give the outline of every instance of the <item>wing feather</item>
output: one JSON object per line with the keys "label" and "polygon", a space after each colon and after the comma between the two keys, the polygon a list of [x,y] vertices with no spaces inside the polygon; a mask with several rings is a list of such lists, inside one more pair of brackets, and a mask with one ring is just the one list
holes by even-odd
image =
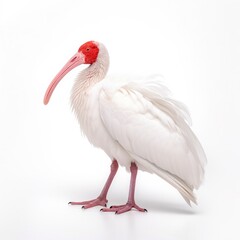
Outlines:
{"label": "wing feather", "polygon": [[99,97],[100,107],[100,114],[105,127],[114,140],[120,144],[137,163],[140,168],[157,174],[176,188],[188,203],[196,201],[193,191],[194,188],[198,188],[203,179],[206,160],[205,154],[197,138],[194,134],[189,126],[190,122],[190,117],[186,107],[181,103],[170,98],[169,90],[160,83],[158,77],[152,77],[151,80],[147,79],[141,79],[138,81],[129,81],[121,85],[112,85],[108,83],[103,87]]}

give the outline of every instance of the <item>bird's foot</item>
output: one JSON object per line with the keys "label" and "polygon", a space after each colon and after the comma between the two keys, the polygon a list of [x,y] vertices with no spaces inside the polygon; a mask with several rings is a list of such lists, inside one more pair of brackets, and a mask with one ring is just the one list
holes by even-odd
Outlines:
{"label": "bird's foot", "polygon": [[134,209],[141,212],[147,212],[147,209],[142,208],[137,205],[138,204],[132,203],[127,203],[123,205],[113,206],[109,207],[111,208],[103,208],[99,211],[108,212],[115,212],[115,214],[119,214],[127,212],[133,209]]}
{"label": "bird's foot", "polygon": [[91,208],[97,206],[105,206],[106,208],[107,204],[107,201],[108,203],[107,199],[97,198],[92,200],[87,201],[77,202],[70,202],[67,204],[74,205],[83,205],[82,208],[85,209]]}

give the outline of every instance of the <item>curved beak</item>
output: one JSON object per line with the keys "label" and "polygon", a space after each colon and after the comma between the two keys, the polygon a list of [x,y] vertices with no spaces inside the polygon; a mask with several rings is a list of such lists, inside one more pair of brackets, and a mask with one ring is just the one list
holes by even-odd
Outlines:
{"label": "curved beak", "polygon": [[60,71],[55,77],[50,84],[47,89],[44,98],[44,104],[47,105],[49,101],[54,90],[63,77],[74,68],[81,64],[85,63],[84,55],[81,52],[77,52],[64,66]]}

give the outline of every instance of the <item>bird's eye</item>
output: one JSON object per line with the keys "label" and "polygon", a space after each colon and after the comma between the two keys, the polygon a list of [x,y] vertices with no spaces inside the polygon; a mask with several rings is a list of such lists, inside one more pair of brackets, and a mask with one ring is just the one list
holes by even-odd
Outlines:
{"label": "bird's eye", "polygon": [[89,46],[87,49],[86,47],[86,51],[89,51],[90,50]]}

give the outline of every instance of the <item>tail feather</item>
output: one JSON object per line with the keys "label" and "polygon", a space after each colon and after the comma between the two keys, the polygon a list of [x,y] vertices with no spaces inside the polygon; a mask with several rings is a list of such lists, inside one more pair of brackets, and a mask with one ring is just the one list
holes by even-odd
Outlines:
{"label": "tail feather", "polygon": [[139,168],[144,171],[146,169],[151,169],[150,173],[151,172],[156,174],[167,182],[171,185],[176,189],[177,189],[189,206],[191,206],[191,202],[192,202],[197,205],[197,201],[196,197],[193,192],[194,188],[195,187],[191,186],[188,184],[183,180],[177,176],[167,171],[160,168],[146,160],[138,157],[138,156],[135,155],[134,157],[137,161]]}
{"label": "tail feather", "polygon": [[166,171],[161,169],[157,169],[156,174],[163,178],[166,181],[178,190],[181,195],[188,204],[189,205],[191,206],[191,202],[194,202],[192,203],[197,204],[196,196],[194,195],[193,191],[193,187],[190,186],[185,182],[181,179],[174,175]]}

